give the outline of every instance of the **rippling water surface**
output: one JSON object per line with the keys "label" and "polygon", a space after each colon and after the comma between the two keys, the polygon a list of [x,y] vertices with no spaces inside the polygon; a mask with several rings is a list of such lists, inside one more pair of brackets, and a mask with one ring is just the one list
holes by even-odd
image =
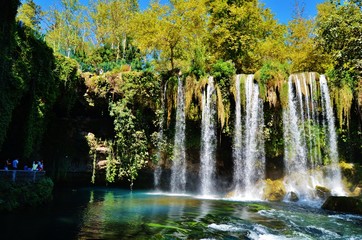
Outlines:
{"label": "rippling water surface", "polygon": [[41,208],[0,215],[0,225],[2,230],[1,239],[362,239],[362,216],[341,214],[324,211],[315,206],[303,204],[235,201],[220,199],[207,199],[189,195],[176,195],[136,191],[132,192],[116,189],[94,188],[66,190],[56,194],[52,203]]}

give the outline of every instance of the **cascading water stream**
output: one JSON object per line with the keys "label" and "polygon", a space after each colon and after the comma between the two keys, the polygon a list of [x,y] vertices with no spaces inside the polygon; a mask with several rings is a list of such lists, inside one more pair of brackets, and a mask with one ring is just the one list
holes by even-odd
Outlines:
{"label": "cascading water stream", "polygon": [[[310,92],[311,100],[311,106],[312,124],[313,132],[315,133],[315,137],[311,137],[312,141],[311,145],[314,146],[313,153],[313,159],[312,161],[314,169],[316,166],[321,164],[321,152],[319,151],[320,147],[320,140],[319,142],[320,136],[320,132],[313,126],[315,126],[319,125],[319,121],[317,111],[315,105],[316,107],[315,94],[317,93],[315,79],[315,73],[310,73],[310,86],[311,94]],[[312,136],[312,134],[309,135]]]}
{"label": "cascading water stream", "polygon": [[309,92],[307,85],[306,76],[304,75],[303,74],[302,81],[304,89],[304,100],[306,108],[306,116],[305,114],[306,121],[306,125],[307,131],[305,131],[307,136],[308,141],[306,141],[306,147],[311,150],[309,155],[311,160],[311,163],[314,163],[312,148],[313,144],[313,139],[311,136],[311,128],[313,119],[311,118],[310,107],[310,102],[312,102],[314,100],[310,97],[312,96]]}
{"label": "cascading water stream", "polygon": [[209,77],[208,82],[207,88],[203,91],[202,106],[202,115],[201,138],[201,144],[200,167],[200,171],[199,173],[201,181],[201,194],[205,196],[211,195],[215,193],[214,184],[215,170],[216,158],[215,160],[216,140],[216,98],[213,77]]}
{"label": "cascading water stream", "polygon": [[264,126],[263,103],[259,96],[259,87],[254,81],[254,75],[248,75],[246,82],[246,105],[245,138],[245,188],[244,197],[248,199],[260,199],[263,193],[258,191],[263,187],[257,187],[258,181],[265,179],[265,156],[264,149],[263,128]]}
{"label": "cascading water stream", "polygon": [[333,111],[330,100],[329,91],[326,79],[324,75],[320,75],[320,85],[321,89],[322,101],[324,101],[326,110],[325,115],[326,115],[328,128],[326,129],[328,133],[328,155],[329,153],[330,164],[327,169],[327,182],[333,194],[340,195],[345,195],[345,191],[343,189],[342,179],[339,164],[338,154],[337,137],[335,129],[335,121]]}
{"label": "cascading water stream", "polygon": [[235,166],[234,171],[235,197],[240,197],[246,199],[261,199],[262,195],[263,183],[265,176],[265,156],[263,132],[264,122],[263,107],[263,103],[259,96],[259,87],[254,81],[254,75],[248,75],[245,82],[246,111],[245,124],[245,131],[243,135],[241,133],[241,123],[240,76],[237,77],[236,85],[236,114],[235,127],[234,142],[234,162]]}
{"label": "cascading water stream", "polygon": [[243,164],[242,160],[243,156],[242,135],[242,119],[241,110],[241,98],[240,93],[241,95],[240,86],[240,81],[241,75],[237,75],[235,81],[235,123],[234,127],[233,148],[234,171],[233,177],[235,188],[235,195],[239,195],[241,194],[240,190],[244,188],[243,179],[244,179],[243,172]]}
{"label": "cascading water stream", "polygon": [[[284,181],[287,192],[295,192],[299,198],[308,200],[316,197],[316,186],[322,186],[329,188],[334,195],[345,195],[341,178],[341,174],[338,163],[337,140],[334,121],[333,110],[331,105],[327,82],[322,74],[317,85],[316,74],[308,73],[308,75],[298,74],[291,75],[288,80],[288,105],[283,111],[284,162],[285,168],[285,176]],[[251,200],[262,198],[265,175],[264,124],[263,102],[259,97],[259,88],[252,75],[237,75],[235,82],[235,119],[233,143],[233,149],[234,171],[233,176],[235,189],[233,197]],[[214,195],[216,190],[215,183],[216,159],[215,155],[216,149],[216,93],[213,78],[209,77],[207,87],[203,90],[202,105],[201,145],[199,177],[201,181],[200,188],[200,193],[204,196]],[[171,191],[175,193],[185,193],[186,181],[185,127],[185,100],[182,80],[178,79],[178,90],[174,147],[173,152],[174,158],[171,170]],[[156,167],[155,176],[155,187],[159,186],[159,179],[160,173]],[[242,111],[242,94],[245,94],[245,112]],[[241,84],[245,86],[245,93],[240,90]],[[159,138],[163,135],[164,130],[160,129]]]}
{"label": "cascading water stream", "polygon": [[[302,131],[304,118],[302,119],[303,114],[297,112],[297,108],[296,97],[294,93],[293,83],[292,81],[294,76],[290,76],[288,80],[288,108],[283,111],[283,132],[285,145],[284,148],[284,158],[286,175],[285,182],[287,191],[291,192],[295,192],[301,195],[307,194],[305,187],[308,186],[307,159],[307,155],[303,137],[304,135],[304,131]],[[299,99],[301,99],[299,94]]]}
{"label": "cascading water stream", "polygon": [[176,193],[181,193],[185,192],[186,182],[186,164],[185,141],[185,131],[186,127],[185,108],[185,100],[183,83],[181,78],[179,76],[178,81],[178,88],[177,92],[178,94],[177,99],[176,122],[174,142],[173,153],[173,159],[171,171],[171,192]]}
{"label": "cascading water stream", "polygon": [[161,98],[161,111],[159,123],[159,130],[157,138],[158,142],[157,147],[158,147],[157,156],[157,161],[158,159],[157,165],[154,171],[154,187],[156,190],[160,190],[160,182],[162,171],[161,165],[162,165],[161,153],[162,145],[164,138],[163,133],[164,117],[166,92],[167,88],[167,84],[165,84],[164,87]]}
{"label": "cascading water stream", "polygon": [[[296,192],[301,198],[308,199],[313,199],[315,196],[315,187],[322,186],[329,188],[333,194],[344,195],[340,169],[338,163],[337,140],[335,129],[333,111],[331,104],[327,83],[324,75],[320,75],[320,101],[314,101],[314,97],[318,95],[315,74],[309,74],[310,79],[308,88],[305,74],[300,79],[300,75],[290,75],[288,82],[288,107],[283,110],[284,151],[284,160],[286,173],[285,184],[288,192]],[[330,163],[325,162],[323,167],[323,159],[329,158]],[[323,141],[323,131],[326,138]],[[322,105],[318,109],[318,102]],[[327,152],[323,156],[322,152]],[[321,108],[321,112],[317,111]]]}

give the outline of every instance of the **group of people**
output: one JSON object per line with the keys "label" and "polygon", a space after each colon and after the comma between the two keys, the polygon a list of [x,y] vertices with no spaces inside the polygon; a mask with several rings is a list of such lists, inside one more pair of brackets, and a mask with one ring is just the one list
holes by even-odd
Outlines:
{"label": "group of people", "polygon": [[43,161],[42,160],[40,161],[33,161],[32,168],[27,170],[38,171],[43,171],[43,166],[44,168],[43,164]]}
{"label": "group of people", "polygon": [[[44,167],[43,161],[41,160],[39,161],[33,161],[32,167],[28,167],[27,165],[24,165],[24,170],[35,171],[43,171]],[[11,163],[8,158],[5,162],[4,166],[4,170],[18,170],[19,162],[19,160],[18,159],[14,159]]]}

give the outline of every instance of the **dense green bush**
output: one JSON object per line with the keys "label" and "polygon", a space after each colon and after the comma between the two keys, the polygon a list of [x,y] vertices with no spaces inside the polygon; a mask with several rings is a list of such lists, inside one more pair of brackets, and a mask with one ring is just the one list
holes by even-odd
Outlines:
{"label": "dense green bush", "polygon": [[42,204],[52,199],[52,193],[54,184],[50,178],[44,178],[39,181],[35,183],[29,182],[18,182],[0,181],[0,212],[11,211],[17,208],[37,206]]}
{"label": "dense green bush", "polygon": [[234,65],[231,61],[227,61],[219,60],[212,66],[211,73],[211,75],[218,81],[220,81],[221,85],[225,85],[227,84],[227,80],[229,79],[235,74],[236,70]]}

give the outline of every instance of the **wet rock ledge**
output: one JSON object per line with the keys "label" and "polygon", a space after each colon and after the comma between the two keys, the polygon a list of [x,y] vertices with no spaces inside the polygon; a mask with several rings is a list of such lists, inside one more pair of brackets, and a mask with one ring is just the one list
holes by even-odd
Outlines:
{"label": "wet rock ledge", "polygon": [[362,198],[360,197],[354,197],[334,196],[329,196],[322,206],[322,209],[340,212],[356,214],[362,215]]}

